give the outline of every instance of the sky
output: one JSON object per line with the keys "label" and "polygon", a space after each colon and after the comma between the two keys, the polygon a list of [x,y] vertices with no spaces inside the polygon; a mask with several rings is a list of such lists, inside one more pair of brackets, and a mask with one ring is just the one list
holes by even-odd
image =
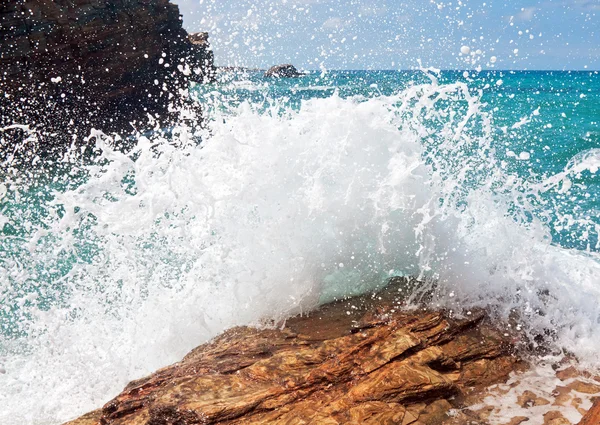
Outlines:
{"label": "sky", "polygon": [[185,28],[190,32],[208,31],[218,66],[240,66],[265,69],[275,64],[291,63],[302,69],[413,69],[420,66],[447,69],[577,69],[600,70],[600,0],[541,0],[535,1],[459,0],[281,0],[172,0],[180,7]]}

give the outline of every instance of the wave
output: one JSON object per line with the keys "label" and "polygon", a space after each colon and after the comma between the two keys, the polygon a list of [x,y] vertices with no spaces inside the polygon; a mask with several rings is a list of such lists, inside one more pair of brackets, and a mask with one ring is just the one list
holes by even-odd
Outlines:
{"label": "wave", "polygon": [[[1,317],[5,331],[0,343],[1,422],[5,424],[57,424],[102,404],[130,381],[181,358],[187,351],[231,326],[277,321],[328,301],[374,290],[394,276],[415,276],[421,283],[409,297],[415,303],[426,297],[433,305],[458,311],[485,306],[496,319],[518,316],[519,325],[535,342],[541,334],[554,349],[567,347],[584,361],[593,361],[599,345],[600,256],[592,250],[567,249],[552,242],[552,224],[559,205],[544,211],[544,195],[566,190],[569,174],[597,171],[597,152],[575,158],[565,171],[542,181],[513,174],[495,154],[493,117],[469,87],[462,83],[439,85],[433,76],[430,84],[415,85],[395,95],[367,99],[331,97],[304,101],[296,111],[274,101],[267,110],[247,102],[229,109],[212,108],[208,131],[178,126],[166,135],[139,136],[133,150],[125,154],[113,148],[114,138],[96,131],[90,137],[98,153],[93,161],[83,161],[75,150],[62,161],[68,171],[42,182],[5,176],[3,200],[22,207],[4,208],[2,219],[15,229],[14,237],[3,236],[0,252],[0,293],[5,307]],[[571,226],[586,229],[589,240],[598,229],[593,221],[581,222],[571,213]],[[35,196],[36,204],[22,205],[25,197]]]}

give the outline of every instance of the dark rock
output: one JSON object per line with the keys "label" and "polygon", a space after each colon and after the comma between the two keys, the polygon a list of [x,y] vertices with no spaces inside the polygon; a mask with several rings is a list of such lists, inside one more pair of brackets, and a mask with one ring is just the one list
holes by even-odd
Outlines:
{"label": "dark rock", "polygon": [[294,78],[303,76],[304,74],[300,73],[293,65],[289,64],[285,64],[281,65],[277,65],[272,67],[267,71],[266,71],[264,75],[265,77],[284,78]]}
{"label": "dark rock", "polygon": [[[40,131],[43,145],[70,144],[74,135],[85,136],[91,127],[109,131],[127,132],[133,129],[130,122],[142,128],[150,114],[167,119],[170,107],[179,100],[178,91],[187,89],[188,81],[206,82],[214,80],[213,54],[208,47],[207,34],[189,36],[183,29],[178,7],[167,0],[21,0],[1,3],[0,12],[0,84],[3,94],[0,100],[0,128],[13,124],[26,124]],[[6,151],[15,140],[9,133],[0,131],[0,151]]]}

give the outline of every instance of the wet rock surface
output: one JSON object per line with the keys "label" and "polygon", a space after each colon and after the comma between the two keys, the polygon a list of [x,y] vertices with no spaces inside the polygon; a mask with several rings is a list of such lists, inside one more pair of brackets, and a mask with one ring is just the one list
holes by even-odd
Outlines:
{"label": "wet rock surface", "polygon": [[123,392],[100,409],[68,424],[88,425],[247,424],[448,424],[464,406],[464,400],[491,384],[504,381],[513,370],[521,365],[506,337],[487,323],[483,312],[469,312],[459,319],[446,312],[422,310],[403,312],[398,308],[391,288],[386,294],[356,299],[325,306],[307,316],[290,319],[282,329],[234,328],[189,353],[182,361],[128,385]]}
{"label": "wet rock surface", "polygon": [[[506,382],[492,385],[480,393],[473,393],[463,401],[467,407],[456,414],[453,421],[444,424],[447,425],[478,424],[511,425],[525,424],[530,425],[565,425],[590,424],[582,419],[593,414],[592,404],[600,395],[600,389],[596,390],[595,385],[600,382],[600,378],[579,366],[575,358],[563,357],[534,358],[526,369],[514,371]],[[593,419],[591,423],[598,425],[600,421]]]}
{"label": "wet rock surface", "polygon": [[[177,91],[186,88],[188,81],[208,82],[214,78],[213,54],[209,49],[206,32],[189,36],[183,28],[178,7],[167,0],[79,0],[75,2],[68,0],[20,0],[1,3],[0,13],[0,83],[3,93],[0,103],[0,128],[13,124],[30,125],[46,133],[67,132],[72,136],[78,129],[82,132],[93,127],[109,131],[133,130],[130,121],[144,122],[148,113],[165,117]],[[60,137],[47,137],[47,143],[60,143]],[[5,130],[0,135],[6,143],[8,136]]]}
{"label": "wet rock surface", "polygon": [[600,398],[598,398],[592,407],[582,419],[579,425],[596,425],[600,424]]}

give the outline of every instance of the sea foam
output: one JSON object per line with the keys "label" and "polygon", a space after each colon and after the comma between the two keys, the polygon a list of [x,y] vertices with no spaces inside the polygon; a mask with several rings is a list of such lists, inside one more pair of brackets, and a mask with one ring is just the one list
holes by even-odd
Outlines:
{"label": "sea foam", "polygon": [[[119,392],[127,382],[181,358],[189,350],[231,326],[275,322],[330,300],[375,290],[394,276],[415,276],[423,283],[409,296],[416,304],[427,294],[430,304],[460,311],[482,306],[500,320],[516,315],[522,328],[532,339],[541,334],[552,349],[567,347],[584,361],[593,360],[599,344],[600,258],[595,252],[570,250],[553,244],[548,219],[535,200],[552,190],[562,190],[569,175],[587,164],[597,168],[595,152],[573,162],[565,172],[543,182],[512,175],[495,153],[493,120],[477,94],[463,84],[438,85],[434,75],[431,84],[415,85],[391,97],[310,99],[296,111],[274,101],[267,110],[246,103],[230,108],[207,108],[208,130],[198,133],[184,126],[174,128],[170,136],[139,135],[132,151],[126,154],[112,148],[113,138],[96,131],[90,139],[101,153],[93,162],[82,162],[75,151],[64,157],[72,171],[41,188],[7,173],[4,198],[14,202],[35,190],[41,191],[37,215],[24,208],[3,211],[0,218],[22,229],[22,236],[2,239],[4,252],[0,266],[0,287],[5,310],[2,320],[10,330],[0,341],[1,424],[57,424],[99,406]],[[47,193],[63,180],[71,183]]]}

